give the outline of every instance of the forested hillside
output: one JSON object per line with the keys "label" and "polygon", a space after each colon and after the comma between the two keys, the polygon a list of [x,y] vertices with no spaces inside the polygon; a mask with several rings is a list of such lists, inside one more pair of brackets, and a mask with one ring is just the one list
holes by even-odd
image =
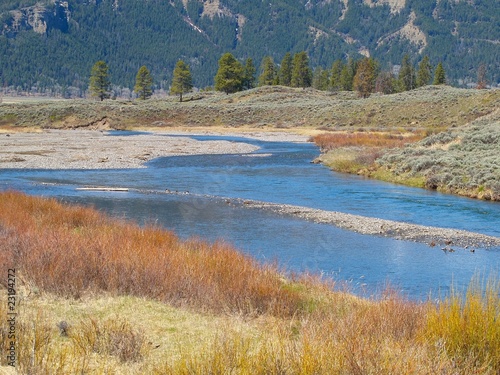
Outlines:
{"label": "forested hillside", "polygon": [[90,70],[97,60],[105,60],[110,68],[111,80],[115,87],[132,89],[137,70],[145,64],[153,76],[155,89],[168,89],[171,83],[173,67],[182,58],[191,68],[194,85],[200,88],[213,85],[218,60],[223,53],[230,52],[243,61],[251,56],[258,68],[263,57],[270,56],[278,63],[287,52],[307,51],[312,68],[330,69],[334,60],[370,56],[379,61],[383,71],[400,64],[404,55],[409,54],[415,67],[426,54],[433,66],[442,61],[449,83],[458,86],[475,85],[480,64],[485,66],[487,83],[496,87],[500,82],[500,13],[497,0],[468,1],[459,0],[271,0],[267,2],[224,0],[3,0],[0,4],[0,81],[3,87],[24,91],[83,94],[88,87]]}

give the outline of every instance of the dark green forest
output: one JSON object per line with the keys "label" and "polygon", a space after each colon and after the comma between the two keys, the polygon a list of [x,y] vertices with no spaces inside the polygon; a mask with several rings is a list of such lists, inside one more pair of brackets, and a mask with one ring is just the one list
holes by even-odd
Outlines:
{"label": "dark green forest", "polygon": [[[379,62],[381,70],[388,71],[408,54],[415,67],[426,54],[434,67],[441,61],[446,71],[447,83],[457,86],[474,85],[480,64],[486,66],[486,77],[489,85],[498,85],[500,81],[500,13],[497,0],[474,2],[450,0],[407,0],[404,8],[393,12],[387,4],[371,7],[362,0],[349,0],[347,9],[341,0],[271,0],[267,2],[224,0],[208,2],[199,0],[67,0],[2,0],[0,6],[0,84],[18,90],[62,94],[71,88],[72,95],[83,95],[88,88],[90,72],[96,61],[105,60],[110,69],[110,78],[114,87],[133,88],[138,70],[143,64],[151,71],[155,89],[169,90],[175,65],[180,58],[189,65],[195,87],[202,88],[213,85],[218,61],[222,54],[230,52],[242,62],[251,57],[258,67],[265,56],[269,56],[279,63],[286,53],[308,52],[311,68],[331,69],[334,60],[361,59],[360,51],[367,51]],[[412,23],[425,34],[426,45],[423,49],[398,33],[412,16],[416,20]]]}

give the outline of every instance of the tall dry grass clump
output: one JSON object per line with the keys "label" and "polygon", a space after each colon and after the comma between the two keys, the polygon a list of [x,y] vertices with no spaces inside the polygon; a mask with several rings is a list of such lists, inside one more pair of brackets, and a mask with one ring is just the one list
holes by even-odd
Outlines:
{"label": "tall dry grass clump", "polygon": [[178,305],[194,306],[218,312],[224,311],[248,314],[265,313],[291,315],[307,304],[305,294],[286,286],[286,282],[275,267],[261,265],[250,257],[237,252],[229,245],[218,242],[213,244],[196,239],[181,241],[172,233],[156,227],[140,227],[134,224],[112,219],[90,208],[65,206],[53,199],[41,199],[14,192],[2,192],[0,196],[0,247],[2,268],[15,268],[29,284],[41,290],[66,296],[79,297],[86,292],[108,292],[124,295],[135,295],[156,299]]}
{"label": "tall dry grass clump", "polygon": [[144,332],[135,330],[129,322],[115,317],[101,322],[94,318],[90,317],[81,321],[78,327],[71,329],[69,337],[76,348],[82,353],[83,357],[89,357],[94,353],[115,356],[122,362],[134,362],[141,361],[151,348],[147,343]]}
{"label": "tall dry grass clump", "polygon": [[339,301],[328,310],[316,311],[305,318],[297,318],[279,322],[273,321],[262,330],[267,333],[256,337],[243,334],[242,332],[228,329],[218,335],[201,351],[194,353],[181,353],[177,361],[170,361],[157,368],[155,374],[215,374],[220,373],[243,374],[428,374],[439,373],[440,360],[430,357],[426,346],[414,341],[423,320],[425,305],[419,305],[404,300],[396,296],[391,296],[380,303],[363,302],[352,304],[347,300]]}
{"label": "tall dry grass clump", "polygon": [[428,315],[424,332],[425,340],[434,344],[437,352],[442,351],[456,366],[460,370],[465,371],[471,368],[477,369],[477,374],[489,369],[498,374],[500,370],[500,281],[491,278],[484,289],[478,280],[473,281],[464,298],[460,293],[454,293],[447,299],[439,304],[435,309],[431,309]]}
{"label": "tall dry grass clump", "polygon": [[423,138],[423,131],[405,134],[381,132],[333,132],[320,134],[312,137],[312,141],[316,143],[320,148],[323,154],[321,157],[322,161],[335,171],[347,173],[370,174],[371,171],[376,169],[376,160],[385,154],[387,149],[400,148],[407,144],[415,142]]}

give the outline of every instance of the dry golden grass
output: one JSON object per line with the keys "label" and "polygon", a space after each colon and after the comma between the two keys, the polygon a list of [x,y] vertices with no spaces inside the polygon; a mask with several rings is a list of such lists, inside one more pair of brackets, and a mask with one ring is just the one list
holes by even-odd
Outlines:
{"label": "dry golden grass", "polygon": [[467,371],[469,367],[474,366],[479,370],[492,369],[500,370],[500,283],[496,280],[490,278],[485,290],[477,280],[473,280],[465,297],[458,293],[453,293],[448,299],[444,301],[435,309],[430,310],[424,331],[425,338],[434,342],[437,348],[443,350],[449,358],[455,362],[457,368]]}
{"label": "dry golden grass", "polygon": [[[500,283],[491,280],[485,288],[475,282],[465,297],[455,294],[438,304],[407,301],[389,290],[379,301],[364,300],[348,294],[332,291],[332,284],[304,277],[288,281],[273,267],[263,266],[223,244],[208,244],[198,240],[180,241],[171,233],[155,228],[141,228],[132,224],[111,219],[91,209],[65,206],[53,200],[30,197],[19,193],[0,192],[0,269],[16,268],[17,309],[16,332],[17,370],[21,374],[354,374],[498,374],[500,370]],[[8,346],[9,323],[3,317],[0,321],[0,341],[3,348]],[[7,316],[5,277],[0,282],[0,316]],[[8,371],[6,355],[0,358],[0,374]]]}

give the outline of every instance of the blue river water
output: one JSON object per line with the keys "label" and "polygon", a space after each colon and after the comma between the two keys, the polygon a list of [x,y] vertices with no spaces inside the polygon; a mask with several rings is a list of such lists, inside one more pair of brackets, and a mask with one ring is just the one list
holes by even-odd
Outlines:
{"label": "blue river water", "polygon": [[[330,225],[318,224],[265,211],[232,206],[217,197],[241,198],[297,205],[434,226],[463,229],[500,237],[500,204],[469,199],[376,181],[357,176],[334,173],[324,166],[310,163],[320,152],[311,143],[268,142],[236,137],[192,136],[200,141],[218,139],[251,143],[261,147],[255,153],[240,155],[213,155],[166,157],[150,161],[145,169],[109,170],[0,170],[0,190],[16,189],[30,194],[56,197],[67,202],[91,205],[115,216],[128,218],[141,223],[154,223],[174,231],[183,238],[193,236],[232,243],[239,249],[265,262],[275,262],[286,270],[320,273],[327,277],[332,277],[355,293],[373,296],[389,285],[412,299],[427,299],[447,295],[452,287],[463,290],[475,275],[497,274],[500,267],[500,248],[478,249],[473,253],[462,248],[451,254],[422,244],[354,233]],[[125,187],[141,190],[125,192],[80,191],[75,188],[89,185]],[[166,189],[190,194],[162,194]]]}

